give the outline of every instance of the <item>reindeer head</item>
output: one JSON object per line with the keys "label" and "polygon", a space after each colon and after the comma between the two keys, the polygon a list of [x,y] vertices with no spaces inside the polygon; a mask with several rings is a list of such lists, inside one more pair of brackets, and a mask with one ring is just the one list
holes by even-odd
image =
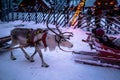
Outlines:
{"label": "reindeer head", "polygon": [[59,32],[56,32],[48,26],[48,23],[50,15],[49,13],[48,18],[46,24],[47,28],[55,34],[55,40],[58,44],[58,46],[61,50],[60,46],[71,48],[73,47],[73,45],[70,41],[69,43],[69,40],[71,36],[72,38],[73,34],[72,32],[64,32],[62,33],[56,24],[56,30]]}
{"label": "reindeer head", "polygon": [[70,35],[57,34],[59,35],[55,35],[55,40],[58,44],[58,47],[62,46],[65,47],[72,48],[73,46],[73,45],[70,41],[69,43]]}

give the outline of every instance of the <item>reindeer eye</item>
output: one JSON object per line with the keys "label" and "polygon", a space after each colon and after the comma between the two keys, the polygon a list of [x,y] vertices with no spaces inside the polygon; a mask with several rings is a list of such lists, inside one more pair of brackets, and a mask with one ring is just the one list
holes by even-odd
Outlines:
{"label": "reindeer eye", "polygon": [[70,41],[70,38],[66,38],[69,39]]}
{"label": "reindeer eye", "polygon": [[67,41],[65,39],[61,39],[61,41]]}

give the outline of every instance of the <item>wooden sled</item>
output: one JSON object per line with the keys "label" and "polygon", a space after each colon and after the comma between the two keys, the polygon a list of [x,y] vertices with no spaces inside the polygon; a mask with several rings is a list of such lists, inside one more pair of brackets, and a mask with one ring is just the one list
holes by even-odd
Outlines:
{"label": "wooden sled", "polygon": [[[88,38],[85,40],[81,40],[84,42],[88,44],[93,46],[94,48],[93,49],[97,51],[95,52],[89,52],[83,51],[85,52],[82,51],[78,52],[74,52],[75,54],[79,54],[80,57],[75,59],[76,62],[78,62],[82,63],[96,66],[109,67],[113,68],[120,69],[120,49],[117,49],[106,46],[101,43],[100,43],[96,40],[91,41],[90,38],[91,34],[88,34],[87,32]],[[81,59],[81,55],[82,56],[84,55],[84,59],[83,57]]]}
{"label": "wooden sled", "polygon": [[9,48],[9,46],[8,42],[11,40],[10,36],[4,36],[6,37],[1,37],[0,40],[0,52],[6,51],[7,48]]}

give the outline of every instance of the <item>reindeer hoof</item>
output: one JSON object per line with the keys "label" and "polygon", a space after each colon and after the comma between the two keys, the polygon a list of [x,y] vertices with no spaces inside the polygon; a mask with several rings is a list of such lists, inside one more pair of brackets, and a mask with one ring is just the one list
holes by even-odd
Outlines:
{"label": "reindeer hoof", "polygon": [[35,60],[30,60],[30,62],[35,62]]}
{"label": "reindeer hoof", "polygon": [[50,66],[48,65],[43,65],[40,67],[45,67],[46,68]]}
{"label": "reindeer hoof", "polygon": [[30,60],[30,58],[25,58],[28,60]]}
{"label": "reindeer hoof", "polygon": [[26,59],[29,60],[30,60],[30,57],[29,56],[25,56]]}
{"label": "reindeer hoof", "polygon": [[16,60],[16,58],[11,58],[11,60]]}

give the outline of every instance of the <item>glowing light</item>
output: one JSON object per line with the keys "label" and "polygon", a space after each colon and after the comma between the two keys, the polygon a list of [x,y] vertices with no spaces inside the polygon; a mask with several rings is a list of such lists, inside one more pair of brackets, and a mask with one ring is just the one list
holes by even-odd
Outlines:
{"label": "glowing light", "polygon": [[113,5],[113,2],[110,2],[110,5]]}
{"label": "glowing light", "polygon": [[71,23],[72,26],[76,23],[77,19],[76,19],[78,15],[79,17],[80,12],[81,14],[82,9],[84,6],[86,0],[82,0],[79,4],[76,11],[73,16],[73,17],[70,23]]}
{"label": "glowing light", "polygon": [[101,5],[101,3],[99,2],[96,4]]}

